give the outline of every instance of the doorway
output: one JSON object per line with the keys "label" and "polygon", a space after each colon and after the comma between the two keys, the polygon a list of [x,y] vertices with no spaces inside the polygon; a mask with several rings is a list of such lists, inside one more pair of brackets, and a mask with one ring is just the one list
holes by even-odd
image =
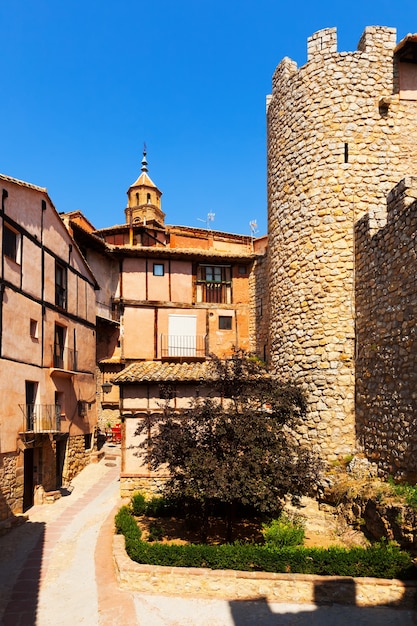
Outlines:
{"label": "doorway", "polygon": [[23,512],[24,512],[33,506],[34,502],[34,448],[28,448],[24,450],[24,480],[23,503]]}

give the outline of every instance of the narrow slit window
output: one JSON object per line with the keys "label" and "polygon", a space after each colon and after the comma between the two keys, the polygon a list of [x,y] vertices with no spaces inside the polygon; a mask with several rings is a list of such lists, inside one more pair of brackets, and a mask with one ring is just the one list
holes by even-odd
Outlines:
{"label": "narrow slit window", "polygon": [[349,150],[348,143],[345,143],[344,146],[344,162],[347,163],[348,163],[349,157]]}

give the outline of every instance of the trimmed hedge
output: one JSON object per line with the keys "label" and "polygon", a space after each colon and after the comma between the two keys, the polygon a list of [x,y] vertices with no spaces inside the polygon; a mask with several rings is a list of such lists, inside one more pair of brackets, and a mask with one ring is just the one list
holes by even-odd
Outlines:
{"label": "trimmed hedge", "polygon": [[410,555],[392,544],[382,543],[366,548],[359,547],[348,549],[339,547],[323,548],[287,547],[277,549],[261,545],[240,543],[217,545],[192,544],[188,545],[178,545],[155,543],[150,544],[140,540],[141,532],[131,514],[129,507],[123,507],[116,516],[116,530],[126,536],[126,551],[130,558],[138,563],[176,567],[197,567],[215,569],[250,571],[260,571],[280,573],[298,573],[337,576],[413,579],[417,577]]}

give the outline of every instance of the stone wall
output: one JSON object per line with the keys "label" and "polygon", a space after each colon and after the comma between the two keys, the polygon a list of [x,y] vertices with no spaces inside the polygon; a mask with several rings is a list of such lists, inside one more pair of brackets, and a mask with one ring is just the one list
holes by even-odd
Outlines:
{"label": "stone wall", "polygon": [[172,596],[246,600],[259,600],[271,602],[333,604],[352,605],[364,607],[390,606],[413,610],[415,606],[416,596],[416,583],[370,578],[335,577],[295,574],[278,574],[274,573],[213,570],[205,568],[182,568],[142,565],[134,562],[126,555],[123,535],[116,535],[113,539],[113,555],[119,583],[123,589],[145,593],[167,594]]}
{"label": "stone wall", "polygon": [[324,459],[332,460],[355,450],[355,223],[367,212],[371,230],[384,225],[387,193],[402,178],[417,168],[417,102],[400,100],[397,68],[394,50],[396,43],[395,28],[367,27],[356,52],[337,53],[336,29],[326,29],[312,36],[308,44],[308,62],[298,70],[296,63],[286,57],[279,65],[273,77],[273,93],[268,99],[268,212],[269,226],[270,340],[272,366],[278,375],[296,379],[307,390],[310,409],[299,438],[314,446]]}
{"label": "stone wall", "polygon": [[254,262],[249,280],[250,304],[251,302],[250,310],[251,312],[249,322],[250,350],[266,362],[269,360],[269,301],[268,278],[268,261],[267,252],[264,255],[257,258]]}
{"label": "stone wall", "polygon": [[149,497],[162,494],[167,479],[160,477],[148,477],[141,475],[136,476],[131,474],[124,474],[122,473],[120,477],[120,496],[123,498],[129,498],[136,492],[140,492]]}
{"label": "stone wall", "polygon": [[19,472],[18,455],[15,453],[8,453],[0,455],[0,483],[1,487],[0,498],[0,522],[10,517],[15,513],[20,513],[22,510],[23,486],[23,466]]}
{"label": "stone wall", "polygon": [[359,441],[368,457],[377,463],[381,471],[413,482],[417,481],[417,331],[416,327],[417,307],[417,253],[416,245],[417,223],[417,177],[407,177],[398,184],[388,196],[388,212],[386,225],[375,233],[371,230],[368,215],[358,222],[356,233],[356,309],[357,345],[356,368],[357,406],[357,429]]}
{"label": "stone wall", "polygon": [[94,449],[95,443],[92,436],[92,448],[87,450],[85,448],[85,442],[84,435],[80,435],[78,436],[70,436],[67,441],[65,460],[63,474],[63,484],[68,485],[74,477],[78,475],[80,471],[90,463],[91,459],[91,455]]}

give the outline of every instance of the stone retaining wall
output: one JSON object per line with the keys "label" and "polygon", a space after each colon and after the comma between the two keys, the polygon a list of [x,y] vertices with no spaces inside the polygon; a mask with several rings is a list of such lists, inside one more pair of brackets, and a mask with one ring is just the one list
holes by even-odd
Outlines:
{"label": "stone retaining wall", "polygon": [[227,570],[213,570],[201,568],[182,568],[142,565],[134,562],[127,555],[125,549],[125,538],[121,535],[115,535],[113,541],[113,553],[118,580],[121,587],[127,590],[149,593],[211,598],[247,600],[263,599],[271,602],[312,603],[320,604],[333,603],[354,605],[363,607],[384,606],[398,607],[402,609],[413,609],[415,604],[417,584],[395,580],[386,580],[369,578],[332,577],[296,574],[280,574],[260,572],[246,572]]}
{"label": "stone retaining wall", "polygon": [[123,498],[129,498],[136,492],[140,492],[149,497],[161,495],[163,491],[167,478],[159,477],[151,477],[140,475],[125,474],[121,472],[120,479],[120,496]]}

